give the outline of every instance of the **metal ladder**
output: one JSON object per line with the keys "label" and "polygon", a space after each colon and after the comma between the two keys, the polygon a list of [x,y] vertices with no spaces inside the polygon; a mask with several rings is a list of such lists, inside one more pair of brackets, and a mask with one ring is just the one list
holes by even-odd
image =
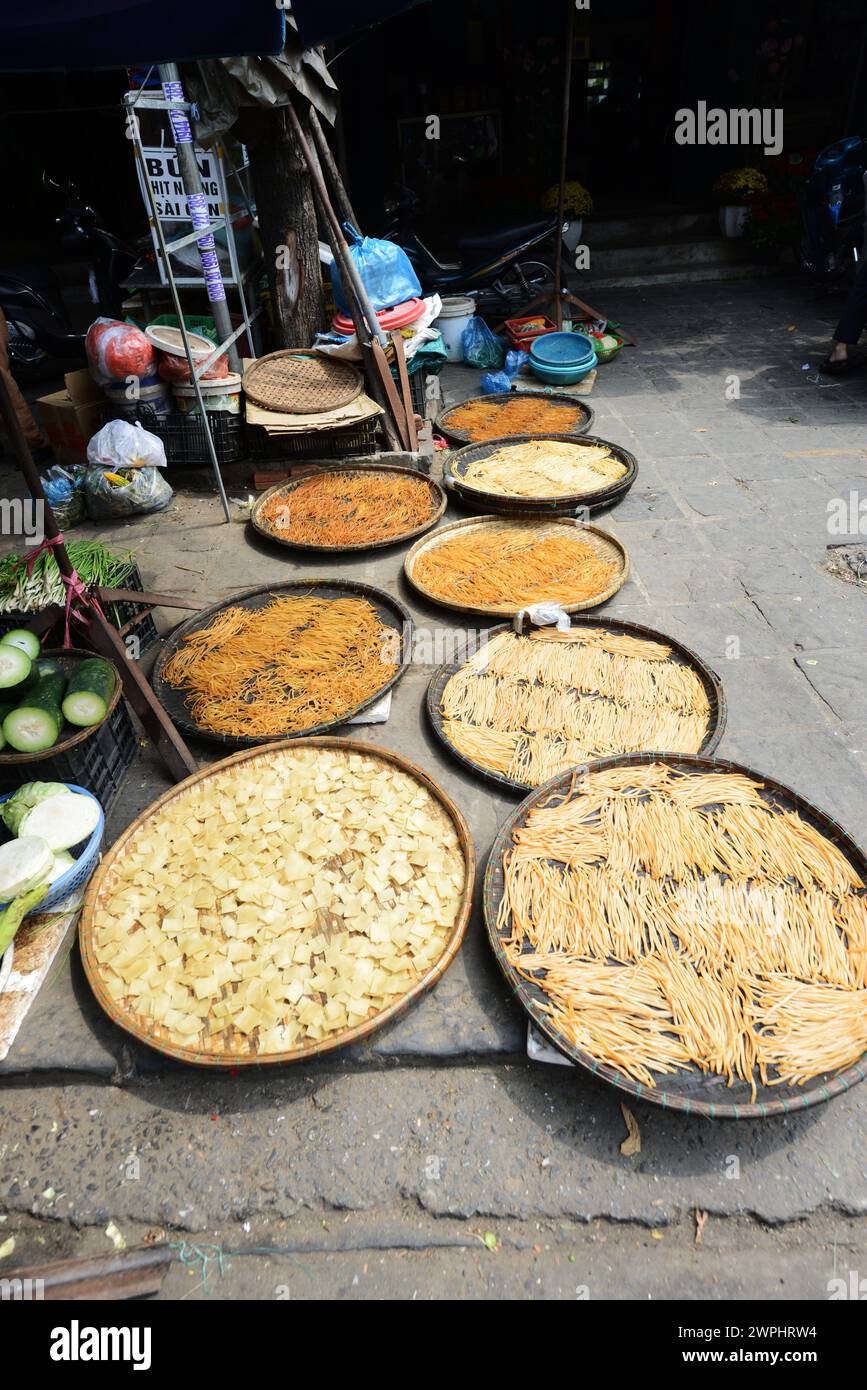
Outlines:
{"label": "metal ladder", "polygon": [[[156,96],[144,89],[124,94],[128,132],[133,145],[152,232],[175,310],[213,471],[226,522],[232,520],[200,383],[202,376],[223,353],[228,353],[232,370],[241,370],[236,341],[246,331],[249,350],[253,354],[252,329],[228,206],[227,193],[221,167],[219,184],[223,215],[211,219],[202,190],[188,120],[193,105],[185,100],[176,64],[164,64],[159,69],[164,92],[171,91],[171,96]],[[180,173],[194,231],[170,241],[166,240],[145,162],[144,148],[137,114],[139,110],[169,112]],[[197,364],[193,355],[171,259],[173,253],[194,243],[198,246],[202,262],[203,279],[221,342],[205,360]],[[213,234],[226,229],[227,246],[234,280],[239,296],[243,320],[237,329],[232,330]]]}

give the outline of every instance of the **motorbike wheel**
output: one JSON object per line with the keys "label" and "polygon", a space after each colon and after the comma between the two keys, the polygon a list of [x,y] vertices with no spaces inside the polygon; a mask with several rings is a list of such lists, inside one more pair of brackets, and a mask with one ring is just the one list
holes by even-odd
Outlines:
{"label": "motorbike wheel", "polygon": [[478,293],[479,307],[506,312],[519,309],[534,299],[546,294],[554,294],[554,268],[544,261],[514,262],[504,274],[490,287]]}

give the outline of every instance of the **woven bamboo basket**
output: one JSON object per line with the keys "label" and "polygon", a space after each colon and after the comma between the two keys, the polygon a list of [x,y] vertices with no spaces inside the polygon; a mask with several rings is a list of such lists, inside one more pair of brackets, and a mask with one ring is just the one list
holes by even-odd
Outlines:
{"label": "woven bamboo basket", "polygon": [[[97,1000],[113,1022],[141,1042],[177,1060],[203,1066],[218,1067],[257,1066],[303,1061],[355,1044],[399,1018],[439,980],[454,959],[460,947],[471,911],[475,872],[475,855],[472,838],[462,813],[444,791],[427,773],[394,751],[359,741],[330,736],[287,741],[270,747],[247,750],[213,764],[181,782],[150,805],[126,829],[103,858],[88,886],[79,923],[79,940],[84,969]],[[327,749],[381,760],[409,774],[434,797],[453,824],[465,863],[465,878],[455,921],[441,956],[407,993],[369,1020],[308,1046],[293,1048],[282,1053],[262,1054],[234,1052],[207,1054],[154,1036],[135,1022],[108,994],[93,947],[94,916],[99,897],[110,873],[128,846],[161,808],[193,786],[201,785],[232,766],[255,760],[265,760],[282,751],[302,747]]]}
{"label": "woven bamboo basket", "polygon": [[[691,668],[702,682],[710,708],[707,734],[697,752],[706,758],[715,752],[724,733],[727,715],[726,702],[722,684],[718,676],[699,656],[677,640],[655,630],[636,623],[604,617],[588,617],[577,615],[571,618],[571,630],[580,632],[580,628],[602,628],[610,632],[662,643],[671,647],[676,662]],[[440,705],[444,690],[452,676],[462,669],[469,655],[464,651],[454,661],[443,664],[434,674],[429,684],[426,697],[426,710],[430,725],[450,755],[465,768],[504,790],[525,796],[537,789],[531,784],[518,782],[473,760],[457,749],[447,735]],[[513,630],[510,624],[487,630],[486,639],[491,640],[501,632]]]}
{"label": "woven bamboo basket", "polygon": [[[630,452],[606,440],[590,435],[539,434],[535,435],[519,435],[468,445],[455,452],[444,466],[444,480],[447,488],[454,491],[466,507],[479,511],[521,516],[564,515],[586,508],[590,512],[610,506],[624,497],[638,478],[638,463]],[[496,452],[529,443],[542,441],[570,444],[575,447],[604,445],[626,468],[625,476],[606,486],[593,491],[538,497],[526,497],[472,487],[466,481],[466,474],[470,465]]]}
{"label": "woven bamboo basket", "polygon": [[[867,1076],[867,1052],[857,1062],[839,1073],[819,1075],[801,1087],[757,1084],[757,1098],[753,1101],[748,1084],[738,1078],[730,1088],[722,1075],[706,1075],[696,1066],[661,1076],[656,1087],[647,1087],[598,1060],[568,1040],[543,1008],[547,996],[514,970],[506,955],[503,938],[496,923],[504,889],[503,857],[512,844],[513,832],[525,824],[528,815],[538,804],[556,805],[568,796],[576,774],[573,769],[557,776],[536,790],[515,809],[502,826],[491,849],[484,877],[483,908],[489,942],[506,980],[536,1028],[566,1057],[593,1075],[642,1100],[689,1115],[701,1115],[713,1119],[749,1119],[796,1113],[843,1093]],[[711,757],[649,752],[591,761],[577,771],[588,774],[614,767],[634,767],[658,762],[677,770],[696,773],[736,772],[763,783],[764,799],[784,810],[795,810],[838,847],[862,879],[867,882],[867,855],[835,820],[792,789],[746,765]]]}
{"label": "woven bamboo basket", "polygon": [[254,504],[250,518],[253,528],[266,539],[292,549],[310,550],[335,554],[385,548],[405,543],[428,531],[437,524],[447,507],[447,498],[443,489],[438,483],[413,469],[394,466],[386,468],[373,465],[366,467],[343,467],[339,466],[317,469],[317,474],[330,474],[347,478],[372,473],[387,480],[396,474],[406,476],[424,484],[429,491],[431,504],[430,515],[424,523],[408,531],[374,541],[339,546],[291,540],[272,530],[262,516],[265,505],[274,497],[283,498],[290,507],[293,493],[309,480],[303,477],[279,483],[261,495]]}
{"label": "woven bamboo basket", "polygon": [[[451,443],[459,446],[481,441],[471,441],[469,434],[456,423],[452,423],[457,412],[464,406],[475,403],[479,403],[499,409],[518,399],[530,397],[538,398],[556,405],[567,405],[578,411],[580,417],[570,434],[582,435],[591,428],[594,417],[594,410],[584,399],[568,393],[539,389],[514,391],[475,396],[441,411],[435,422],[437,430]],[[505,437],[503,429],[498,427],[490,437]]]}
{"label": "woven bamboo basket", "polygon": [[[495,605],[464,603],[443,598],[420,583],[414,574],[419,558],[433,548],[446,542],[462,530],[481,531],[491,527],[520,526],[537,531],[540,536],[552,533],[554,527],[567,527],[574,535],[577,523],[571,518],[560,517],[541,520],[487,515],[460,520],[438,528],[433,534],[418,541],[407,554],[404,563],[404,572],[409,583],[422,595],[438,605],[454,610],[506,617],[512,616],[522,605],[499,604]],[[618,567],[614,578],[604,590],[581,602],[560,604],[566,612],[573,613],[598,606],[612,597],[626,583],[630,568],[628,554],[624,545],[612,534],[592,525],[583,525],[580,537],[602,558],[615,563]]]}
{"label": "woven bamboo basket", "polygon": [[[165,643],[157,659],[151,679],[154,690],[175,724],[186,733],[232,749],[279,742],[290,737],[307,737],[344,724],[375,703],[403,677],[411,660],[412,622],[409,611],[398,599],[375,587],[357,581],[310,578],[262,586],[234,595],[220,603],[202,611],[179,626]],[[235,606],[255,608],[264,606],[270,598],[292,595],[365,598],[374,607],[381,621],[398,635],[400,656],[392,675],[369,697],[336,718],[292,735],[288,732],[275,735],[225,735],[208,730],[197,724],[190,713],[185,692],[168,684],[163,675],[166,664],[189,634],[207,626],[224,608]]]}

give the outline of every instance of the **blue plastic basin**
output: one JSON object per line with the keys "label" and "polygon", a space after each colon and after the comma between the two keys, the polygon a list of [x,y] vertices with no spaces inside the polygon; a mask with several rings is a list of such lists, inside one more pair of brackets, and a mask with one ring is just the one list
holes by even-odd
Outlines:
{"label": "blue plastic basin", "polygon": [[556,366],[530,360],[530,368],[534,375],[540,380],[553,385],[564,385],[573,384],[583,379],[597,365],[597,357],[594,351],[587,361],[576,365],[566,366]]}
{"label": "blue plastic basin", "polygon": [[593,342],[585,335],[580,333],[564,332],[555,332],[543,336],[532,343],[530,355],[532,364],[538,363],[548,366],[562,367],[582,365],[595,355]]}

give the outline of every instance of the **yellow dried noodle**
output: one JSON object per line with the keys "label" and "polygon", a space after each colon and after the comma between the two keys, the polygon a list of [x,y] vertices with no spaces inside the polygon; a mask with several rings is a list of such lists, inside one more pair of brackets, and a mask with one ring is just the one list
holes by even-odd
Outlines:
{"label": "yellow dried noodle", "polygon": [[469,760],[525,785],[539,785],[562,770],[597,757],[644,750],[699,752],[708,732],[711,708],[703,683],[695,670],[674,660],[670,646],[601,629],[581,629],[568,633],[498,634],[450,678],[443,691],[440,704],[446,738]]}
{"label": "yellow dried noodle", "polygon": [[485,457],[470,462],[460,476],[461,485],[476,490],[527,498],[564,497],[601,491],[624,477],[628,467],[618,459],[607,445],[549,440],[534,440],[525,443],[504,446]]}
{"label": "yellow dried noodle", "polygon": [[504,893],[497,921],[508,961],[546,995],[546,1011],[562,1035],[593,1058],[650,1087],[657,1076],[687,1066],[750,1085],[803,1084],[818,1075],[854,1064],[867,1048],[867,899],[863,880],[837,845],[800,815],[762,797],[762,783],[741,773],[690,773],[653,763],[591,772],[575,778],[567,795],[535,806],[515,833],[504,859]]}
{"label": "yellow dried noodle", "polygon": [[600,600],[611,588],[621,568],[617,560],[602,558],[580,529],[548,523],[540,526],[503,523],[497,526],[463,528],[421,551],[412,566],[412,577],[421,589],[445,603],[456,603],[463,606],[500,607],[516,611],[527,604],[547,600],[573,605]]}
{"label": "yellow dried noodle", "polygon": [[381,621],[371,603],[359,598],[328,599],[312,596],[276,597],[259,609],[225,608],[206,626],[190,634],[164,667],[163,676],[169,685],[185,690],[191,716],[201,728],[227,735],[273,736],[302,731],[343,717],[382,688],[396,667],[394,632]]}

